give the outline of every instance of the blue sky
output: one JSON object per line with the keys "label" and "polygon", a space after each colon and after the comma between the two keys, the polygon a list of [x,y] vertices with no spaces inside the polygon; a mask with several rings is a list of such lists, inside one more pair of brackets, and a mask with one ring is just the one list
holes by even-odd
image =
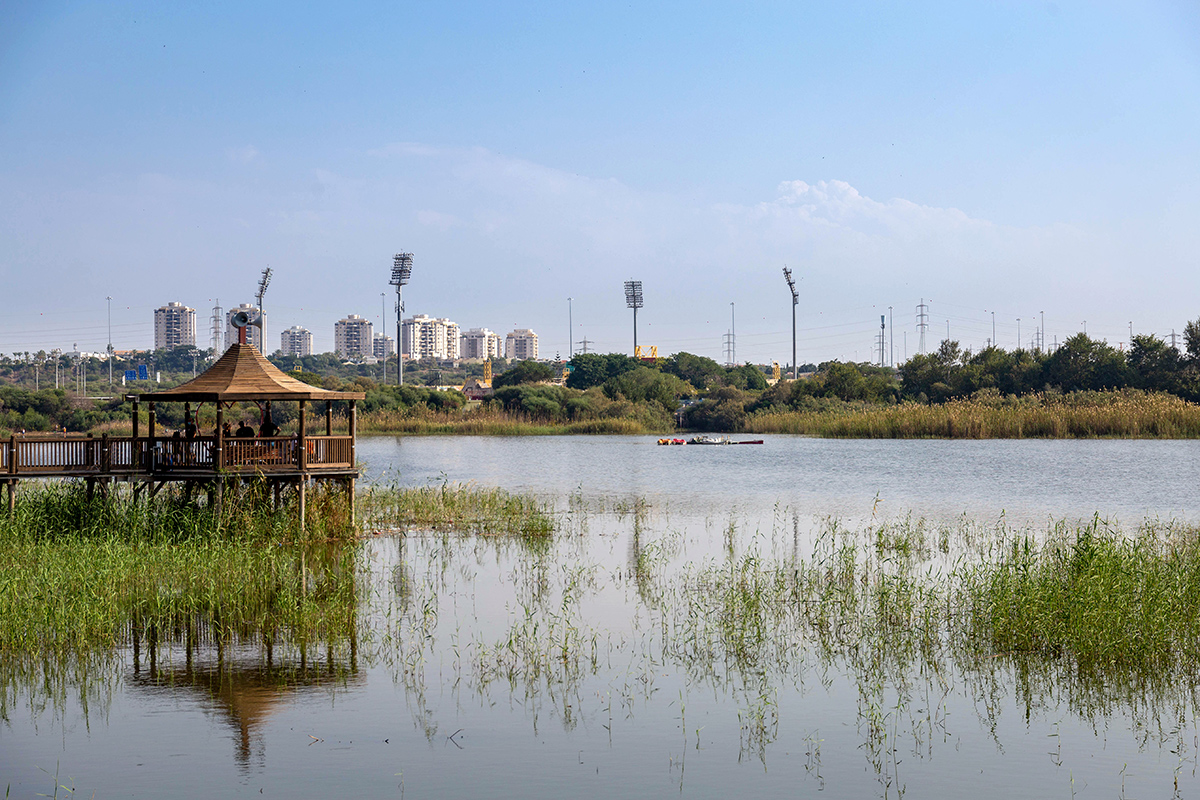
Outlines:
{"label": "blue sky", "polygon": [[149,347],[154,307],[178,299],[207,317],[215,298],[226,307],[249,300],[264,265],[276,271],[267,299],[270,341],[292,323],[312,329],[318,350],[331,350],[333,321],[353,312],[378,321],[392,253],[407,249],[417,257],[406,308],[501,332],[528,326],[540,333],[542,355],[568,354],[567,297],[572,297],[575,342],[587,337],[599,350],[630,350],[632,334],[620,284],[635,277],[646,285],[638,342],[720,358],[734,302],[739,361],[790,357],[790,306],[781,266],[800,277],[799,358],[870,360],[880,315],[893,308],[896,357],[916,352],[915,305],[930,302],[930,344],[949,335],[977,349],[995,332],[1002,346],[1026,343],[1042,311],[1051,343],[1083,329],[1116,344],[1133,331],[1165,335],[1200,316],[1196,218],[1200,208],[1200,13],[1186,3],[679,4],[577,7],[560,4],[210,4],[190,10],[152,3],[15,3],[0,5],[0,297],[0,352],[105,345],[105,296],[112,295],[115,347]]}

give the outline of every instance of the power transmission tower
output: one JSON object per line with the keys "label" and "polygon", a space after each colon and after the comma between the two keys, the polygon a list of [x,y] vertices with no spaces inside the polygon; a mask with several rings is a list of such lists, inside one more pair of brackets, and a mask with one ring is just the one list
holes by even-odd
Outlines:
{"label": "power transmission tower", "polygon": [[733,333],[727,333],[723,335],[723,345],[725,357],[725,367],[733,367]]}
{"label": "power transmission tower", "polygon": [[925,355],[925,336],[928,325],[928,314],[927,312],[928,306],[922,298],[920,303],[917,307],[917,327],[919,334],[919,339],[918,352]]}
{"label": "power transmission tower", "polygon": [[582,348],[582,354],[587,354],[589,351],[589,346],[595,343],[589,340],[585,337],[580,343]]}
{"label": "power transmission tower", "polygon": [[1171,347],[1174,349],[1178,350],[1177,341],[1177,337],[1176,333],[1173,328],[1170,335]]}

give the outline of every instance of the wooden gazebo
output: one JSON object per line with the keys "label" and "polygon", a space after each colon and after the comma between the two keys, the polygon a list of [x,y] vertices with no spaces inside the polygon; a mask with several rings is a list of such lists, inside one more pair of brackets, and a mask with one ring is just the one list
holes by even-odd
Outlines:
{"label": "wooden gazebo", "polygon": [[[253,477],[269,482],[277,505],[284,487],[293,487],[298,495],[300,527],[304,525],[307,484],[313,480],[334,480],[344,483],[349,496],[352,519],[354,484],[358,474],[355,458],[356,402],[364,398],[364,393],[327,391],[292,378],[268,362],[251,344],[233,344],[214,365],[198,377],[173,389],[127,397],[132,401],[132,437],[93,437],[65,436],[13,437],[0,447],[0,482],[7,483],[10,508],[17,481],[28,478],[79,477],[88,480],[89,491],[98,482],[103,492],[112,480],[135,480],[135,496],[148,488],[152,496],[170,482],[206,485],[214,508],[220,513],[227,481]],[[236,403],[296,402],[300,405],[295,435],[231,437],[224,433],[225,412]],[[216,404],[216,427],[207,433],[197,430],[165,437],[156,429],[156,404],[185,402],[189,415],[206,403]],[[325,435],[307,435],[308,403],[324,403]],[[333,401],[349,402],[347,434],[333,435]],[[148,403],[148,431],[141,433],[139,411],[142,402]]]}

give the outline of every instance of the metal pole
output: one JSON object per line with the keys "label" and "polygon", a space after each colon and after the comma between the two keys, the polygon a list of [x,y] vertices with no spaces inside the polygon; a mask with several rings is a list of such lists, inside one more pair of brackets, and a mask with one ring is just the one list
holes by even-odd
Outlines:
{"label": "metal pole", "polygon": [[108,373],[110,388],[110,392],[113,387],[112,366],[113,348],[111,330],[111,296],[107,296],[108,335],[107,356],[108,354]]}
{"label": "metal pole", "polygon": [[569,353],[571,358],[573,358],[573,317],[572,298],[568,296],[569,314]]}
{"label": "metal pole", "polygon": [[634,351],[635,357],[637,352],[637,325],[636,320],[637,312],[637,308],[636,304],[633,308],[633,337]]}
{"label": "metal pole", "polygon": [[889,364],[894,367],[894,337],[893,314],[893,310],[892,306],[888,306],[889,314],[888,324],[889,330]]}
{"label": "metal pole", "polygon": [[734,366],[736,366],[736,333],[735,310],[735,304],[731,301],[731,338],[730,342],[731,356],[731,361]]}
{"label": "metal pole", "polygon": [[798,370],[796,348],[796,305],[795,301],[792,305],[792,340],[793,338],[792,357],[793,364],[792,377],[793,381],[797,380]]}
{"label": "metal pole", "polygon": [[403,386],[404,371],[402,347],[402,313],[403,307],[401,286],[397,285],[397,300],[396,304],[397,320],[397,338],[398,360],[398,385]]}
{"label": "metal pole", "polygon": [[[381,324],[380,328],[382,336],[386,337],[386,293],[381,292]],[[384,386],[387,383],[386,374],[386,340],[383,343],[383,375],[382,382]]]}

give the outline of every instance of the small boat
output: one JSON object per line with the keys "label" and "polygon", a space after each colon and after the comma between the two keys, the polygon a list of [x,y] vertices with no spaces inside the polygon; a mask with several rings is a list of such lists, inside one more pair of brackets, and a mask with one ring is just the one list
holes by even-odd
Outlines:
{"label": "small boat", "polygon": [[704,435],[700,435],[692,438],[688,443],[694,445],[728,445],[733,443],[728,437],[724,437]]}
{"label": "small boat", "polygon": [[658,440],[658,445],[683,445],[687,443],[684,439],[674,438],[663,438]]}

